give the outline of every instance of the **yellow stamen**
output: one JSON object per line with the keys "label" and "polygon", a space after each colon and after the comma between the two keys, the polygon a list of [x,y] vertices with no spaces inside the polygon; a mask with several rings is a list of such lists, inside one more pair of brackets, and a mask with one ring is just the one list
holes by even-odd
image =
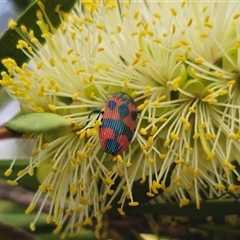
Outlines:
{"label": "yellow stamen", "polygon": [[25,214],[30,214],[36,207],[36,203],[32,203],[25,211]]}
{"label": "yellow stamen", "polygon": [[12,186],[14,186],[18,185],[18,182],[10,180],[7,180],[7,183]]}
{"label": "yellow stamen", "polygon": [[7,169],[4,174],[4,175],[8,177],[9,176],[11,175],[12,171],[12,169]]}

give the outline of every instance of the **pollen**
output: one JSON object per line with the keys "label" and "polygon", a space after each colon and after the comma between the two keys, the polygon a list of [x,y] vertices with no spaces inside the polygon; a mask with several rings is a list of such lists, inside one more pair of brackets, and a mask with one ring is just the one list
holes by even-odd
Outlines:
{"label": "pollen", "polygon": [[107,192],[108,195],[113,195],[114,194],[114,190],[109,189]]}
{"label": "pollen", "polygon": [[49,39],[50,37],[50,35],[46,33],[42,34],[41,37],[45,39]]}
{"label": "pollen", "polygon": [[138,35],[138,32],[133,32],[132,31],[131,36],[135,36]]}
{"label": "pollen", "polygon": [[170,139],[166,139],[164,143],[164,147],[169,147],[170,141]]}
{"label": "pollen", "polygon": [[112,179],[108,177],[104,179],[105,184],[108,185],[113,185],[114,184],[114,180],[112,180]]}
{"label": "pollen", "polygon": [[238,13],[234,15],[233,18],[235,20],[239,18],[240,17],[240,13]]}
{"label": "pollen", "polygon": [[34,170],[31,166],[28,170],[28,174],[31,176],[34,176]]}
{"label": "pollen", "polygon": [[53,112],[56,112],[56,106],[52,104],[50,104],[48,105],[49,109]]}
{"label": "pollen", "polygon": [[53,231],[54,234],[58,234],[62,229],[63,225],[62,227],[62,224],[58,224],[57,226]]}
{"label": "pollen", "polygon": [[78,98],[79,94],[78,93],[74,93],[72,96],[72,100],[74,101]]}
{"label": "pollen", "polygon": [[229,87],[234,85],[236,81],[234,80],[230,80],[229,82],[228,80],[227,86]]}
{"label": "pollen", "polygon": [[207,38],[208,36],[208,34],[206,33],[202,33],[200,34],[201,38]]}
{"label": "pollen", "polygon": [[179,159],[174,161],[176,162],[174,163],[179,164],[184,163],[184,159]]}
{"label": "pollen", "polygon": [[57,66],[55,64],[55,60],[52,58],[51,57],[50,61],[49,61],[51,66],[53,67]]}
{"label": "pollen", "polygon": [[158,13],[154,13],[153,16],[158,19],[161,19],[161,15]]}
{"label": "pollen", "polygon": [[31,223],[30,226],[31,231],[35,231],[36,229],[35,224],[33,223]]}
{"label": "pollen", "polygon": [[35,161],[34,165],[37,169],[38,168],[42,165],[40,163],[36,162]]}
{"label": "pollen", "polygon": [[25,214],[29,214],[36,208],[36,204],[34,203],[33,203],[26,209]]}
{"label": "pollen", "polygon": [[184,207],[182,206],[188,205],[189,201],[188,199],[184,198],[182,199],[180,199],[179,206],[180,207]]}
{"label": "pollen", "polygon": [[4,174],[4,175],[8,177],[9,176],[11,175],[12,171],[12,169],[7,169]]}
{"label": "pollen", "polygon": [[39,70],[40,70],[44,64],[44,62],[42,60],[38,63],[37,68]]}
{"label": "pollen", "polygon": [[126,167],[128,167],[128,168],[132,166],[132,163],[128,162],[126,163]]}
{"label": "pollen", "polygon": [[211,23],[207,22],[206,23],[205,21],[204,26],[208,28],[213,28],[213,25]]}
{"label": "pollen", "polygon": [[204,63],[204,59],[200,58],[196,58],[195,57],[194,62],[198,64],[203,64]]}
{"label": "pollen", "polygon": [[171,133],[170,135],[173,140],[179,141],[180,139],[180,138],[176,133],[172,132]]}
{"label": "pollen", "polygon": [[27,29],[26,26],[22,25],[21,24],[20,28],[23,33],[27,33]]}
{"label": "pollen", "polygon": [[221,89],[222,90],[218,90],[217,93],[219,96],[222,96],[227,94],[229,92],[227,90]]}
{"label": "pollen", "polygon": [[188,145],[183,146],[189,151],[192,152],[193,150],[193,148]]}
{"label": "pollen", "polygon": [[118,210],[119,214],[124,216],[125,214],[125,212],[120,208],[118,208]]}
{"label": "pollen", "polygon": [[181,175],[180,177],[179,175],[175,177],[173,181],[174,183],[178,183],[181,179]]}
{"label": "pollen", "polygon": [[76,74],[79,74],[85,72],[87,70],[84,68],[80,68],[76,70]]}
{"label": "pollen", "polygon": [[132,63],[131,65],[133,66],[137,64],[139,62],[140,58],[136,58]]}
{"label": "pollen", "polygon": [[97,29],[104,30],[104,25],[100,24],[96,24],[95,26]]}
{"label": "pollen", "polygon": [[140,14],[140,12],[135,12],[134,17],[135,21],[136,20],[139,18]]}
{"label": "pollen", "polygon": [[219,183],[215,185],[215,188],[219,190],[225,190],[225,186],[223,184]]}
{"label": "pollen", "polygon": [[154,41],[152,42],[158,43],[156,44],[161,44],[162,43],[161,39],[157,38],[156,38],[152,40]]}
{"label": "pollen", "polygon": [[121,155],[117,155],[117,158],[118,162],[123,163],[123,159],[122,159]]}
{"label": "pollen", "polygon": [[84,130],[80,135],[80,139],[84,139],[86,135],[86,132]]}
{"label": "pollen", "polygon": [[141,181],[139,182],[142,184],[144,184],[146,181],[146,177],[142,177]]}
{"label": "pollen", "polygon": [[18,185],[18,182],[11,180],[7,180],[7,183],[12,186],[14,186]]}
{"label": "pollen", "polygon": [[28,43],[27,42],[23,40],[19,40],[18,43],[20,45],[22,45],[22,47],[27,48],[28,47]]}
{"label": "pollen", "polygon": [[57,167],[54,167],[50,168],[50,171],[55,172],[57,171]]}
{"label": "pollen", "polygon": [[172,81],[173,90],[176,91],[177,91],[177,90],[179,86],[179,82],[181,81],[181,77],[178,77],[173,80]]}
{"label": "pollen", "polygon": [[161,117],[157,120],[162,123],[167,121],[169,119]]}
{"label": "pollen", "polygon": [[173,8],[170,9],[173,16],[176,17],[177,15],[177,11]]}
{"label": "pollen", "polygon": [[165,159],[167,155],[165,154],[159,154],[159,158],[163,160]]}
{"label": "pollen", "polygon": [[8,24],[8,27],[13,30],[14,30],[17,25],[17,23],[13,20],[11,19]]}
{"label": "pollen", "polygon": [[43,185],[39,185],[39,188],[38,188],[42,193],[46,193],[47,191],[45,187]]}
{"label": "pollen", "polygon": [[177,49],[183,46],[181,45],[183,44],[179,43],[175,45],[174,44],[173,49]]}
{"label": "pollen", "polygon": [[157,132],[158,128],[157,126],[153,126],[151,131],[151,135],[153,135]]}
{"label": "pollen", "polygon": [[144,93],[145,95],[151,93],[152,91],[152,90],[151,86],[146,86],[145,92]]}
{"label": "pollen", "polygon": [[129,84],[128,81],[124,80],[124,86],[125,88],[129,88]]}
{"label": "pollen", "polygon": [[196,111],[193,107],[189,107],[189,111],[193,113],[197,112]]}
{"label": "pollen", "polygon": [[105,48],[101,47],[96,50],[99,52],[101,52],[105,50]]}
{"label": "pollen", "polygon": [[211,105],[215,105],[217,103],[217,99],[214,98],[210,100],[207,102]]}
{"label": "pollen", "polygon": [[150,192],[145,193],[147,194],[147,196],[151,197],[155,197],[155,194],[154,194]]}
{"label": "pollen", "polygon": [[208,153],[207,156],[207,160],[212,160],[216,155],[216,153],[212,152],[213,153]]}
{"label": "pollen", "polygon": [[180,41],[182,45],[187,46],[189,45],[189,41],[188,43],[186,40],[182,40]]}
{"label": "pollen", "polygon": [[38,149],[34,150],[31,154],[31,157],[37,156],[39,154],[39,150]]}
{"label": "pollen", "polygon": [[139,204],[139,202],[131,202],[127,205],[132,206],[138,206]]}
{"label": "pollen", "polygon": [[228,189],[230,192],[234,192],[236,189],[234,185],[230,185],[229,187],[228,185]]}
{"label": "pollen", "polygon": [[143,135],[147,135],[147,130],[145,128],[141,128],[140,131],[141,134]]}
{"label": "pollen", "polygon": [[176,61],[181,62],[185,62],[186,61],[185,57],[181,56],[176,56]]}

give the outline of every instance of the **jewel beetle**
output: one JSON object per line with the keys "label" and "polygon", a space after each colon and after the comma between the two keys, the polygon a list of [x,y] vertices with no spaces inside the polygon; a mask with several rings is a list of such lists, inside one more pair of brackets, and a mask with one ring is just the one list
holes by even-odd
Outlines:
{"label": "jewel beetle", "polygon": [[102,113],[102,117],[101,121],[102,123],[99,129],[99,138],[100,144],[103,150],[111,155],[116,156],[124,151],[129,145],[133,137],[136,125],[137,114],[138,112],[137,107],[132,97],[126,93],[122,92],[116,92],[109,98],[107,102],[104,110]]}

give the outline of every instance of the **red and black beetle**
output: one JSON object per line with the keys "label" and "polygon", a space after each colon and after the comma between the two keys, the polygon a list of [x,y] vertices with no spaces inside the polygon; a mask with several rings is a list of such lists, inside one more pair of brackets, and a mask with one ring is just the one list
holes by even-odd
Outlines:
{"label": "red and black beetle", "polygon": [[107,102],[102,116],[102,123],[99,129],[99,137],[101,146],[104,151],[115,156],[122,153],[129,145],[133,137],[136,125],[137,114],[138,112],[137,107],[132,97],[126,93],[122,92],[115,92],[112,96]]}

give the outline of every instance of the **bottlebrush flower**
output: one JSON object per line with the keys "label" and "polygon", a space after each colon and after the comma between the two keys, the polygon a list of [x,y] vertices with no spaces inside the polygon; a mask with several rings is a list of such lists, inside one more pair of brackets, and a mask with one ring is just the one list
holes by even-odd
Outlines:
{"label": "bottlebrush flower", "polygon": [[[61,11],[59,4],[55,7],[62,20],[59,29],[54,29],[45,12],[43,4],[39,1],[38,24],[46,43],[43,47],[32,31],[11,21],[8,27],[18,32],[20,37],[16,51],[23,51],[31,60],[19,67],[13,59],[4,59],[3,63],[9,72],[2,72],[1,85],[6,88],[10,95],[21,103],[22,114],[45,112],[55,113],[69,120],[69,126],[53,133],[32,133],[35,142],[28,168],[19,173],[19,177],[14,181],[8,181],[14,185],[25,174],[33,175],[36,167],[40,173],[42,182],[36,195],[26,213],[32,211],[40,197],[44,196],[52,202],[47,222],[53,221],[57,223],[56,233],[67,223],[63,236],[78,234],[82,226],[95,224],[96,234],[99,237],[103,214],[118,202],[117,208],[120,214],[124,215],[124,204],[137,207],[142,200],[133,193],[133,182],[147,183],[148,190],[140,194],[162,201],[176,200],[182,206],[193,200],[200,209],[200,199],[219,195],[222,190],[234,191],[235,186],[240,179],[236,166],[240,164],[239,144],[240,136],[239,64],[240,31],[240,6],[238,2],[181,2],[79,1],[69,15]],[[98,130],[101,124],[101,117],[90,115],[93,110],[104,109],[107,100],[114,92],[125,92],[132,96],[139,110],[135,135],[127,150],[120,155],[112,157],[101,149],[98,137]],[[165,187],[171,172],[171,186]],[[33,231],[40,211],[31,225]],[[11,174],[11,167],[5,174]],[[165,192],[158,196],[160,189]]]}

